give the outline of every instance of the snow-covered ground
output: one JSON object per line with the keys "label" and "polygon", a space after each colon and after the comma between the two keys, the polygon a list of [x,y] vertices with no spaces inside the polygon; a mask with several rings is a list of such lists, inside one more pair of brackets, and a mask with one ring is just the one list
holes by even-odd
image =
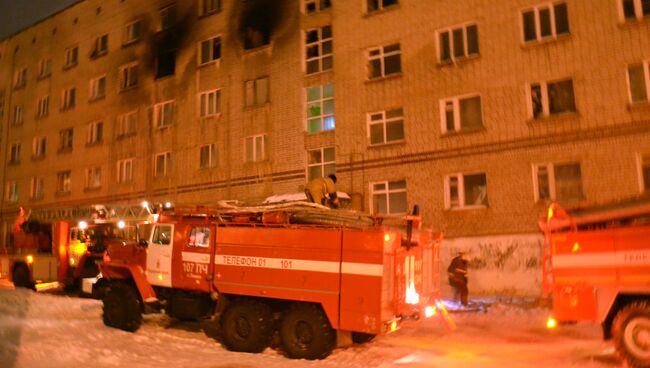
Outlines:
{"label": "snow-covered ground", "polygon": [[128,367],[247,368],[322,367],[378,367],[382,368],[457,367],[619,367],[610,343],[601,341],[599,326],[592,324],[578,324],[549,331],[543,326],[550,310],[542,308],[527,308],[510,304],[495,304],[485,313],[458,313],[452,314],[459,328],[453,332],[448,331],[438,319],[417,322],[389,335],[379,337],[367,344],[336,349],[328,358],[320,361],[299,361],[287,359],[271,348],[260,354],[233,353],[226,350],[214,340],[206,335],[198,324],[174,323],[164,315],[147,315],[142,326],[136,333],[129,333],[104,326],[102,322],[102,305],[100,301],[0,287],[0,367]]}

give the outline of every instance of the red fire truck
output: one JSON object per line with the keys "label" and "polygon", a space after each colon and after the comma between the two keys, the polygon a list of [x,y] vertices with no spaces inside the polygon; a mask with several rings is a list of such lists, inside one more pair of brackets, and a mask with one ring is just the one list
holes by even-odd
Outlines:
{"label": "red fire truck", "polygon": [[549,327],[553,327],[556,322],[596,321],[602,324],[604,339],[613,339],[618,355],[632,367],[650,367],[650,198],[641,198],[597,207],[569,210],[565,210],[555,203],[550,207],[546,219],[540,222],[540,226],[545,233],[546,242],[543,262],[545,294],[552,293],[554,318],[549,319]]}
{"label": "red fire truck", "polygon": [[234,210],[176,209],[163,212],[154,224],[149,239],[136,244],[110,244],[100,270],[109,283],[103,302],[103,320],[106,325],[129,331],[138,330],[144,313],[162,309],[173,318],[212,320],[221,332],[221,343],[232,351],[261,352],[274,340],[280,344],[285,356],[292,358],[319,359],[327,357],[338,341],[364,342],[379,334],[395,331],[405,320],[447,313],[439,302],[439,247],[442,235],[421,227],[417,216],[409,216],[400,228],[390,226],[379,217],[363,216],[351,211],[305,208],[293,204],[282,209],[238,209]]}
{"label": "red fire truck", "polygon": [[37,209],[27,212],[22,209],[14,225],[10,244],[5,245],[0,253],[0,277],[8,277],[16,287],[43,289],[53,285],[63,285],[72,290],[79,290],[82,279],[94,277],[99,273],[96,261],[103,258],[103,241],[107,238],[134,238],[134,230],[133,221],[145,219],[148,213],[142,206],[116,206],[108,208],[102,205],[72,208],[57,208]]}

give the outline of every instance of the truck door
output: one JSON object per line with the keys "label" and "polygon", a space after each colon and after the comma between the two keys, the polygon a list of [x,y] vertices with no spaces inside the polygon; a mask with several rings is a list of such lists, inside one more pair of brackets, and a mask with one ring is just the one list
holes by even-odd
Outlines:
{"label": "truck door", "polygon": [[210,283],[207,276],[211,274],[213,256],[211,251],[214,241],[213,242],[214,235],[210,226],[206,223],[191,223],[186,226],[179,225],[177,229],[179,233],[174,249],[173,258],[174,256],[173,285],[176,288],[206,292],[210,292]]}
{"label": "truck door", "polygon": [[174,231],[174,224],[156,224],[153,229],[148,243],[146,264],[147,268],[147,280],[153,285],[168,287],[172,286],[172,242]]}

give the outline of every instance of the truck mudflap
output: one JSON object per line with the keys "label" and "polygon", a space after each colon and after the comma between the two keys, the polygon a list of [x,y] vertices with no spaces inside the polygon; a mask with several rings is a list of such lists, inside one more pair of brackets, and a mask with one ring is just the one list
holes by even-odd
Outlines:
{"label": "truck mudflap", "polygon": [[139,292],[142,299],[145,303],[155,302],[159,301],[154,290],[150,283],[148,282],[144,271],[140,265],[130,264],[111,263],[109,264],[102,262],[98,262],[99,269],[103,277],[110,281],[117,280],[127,280],[132,279],[134,282]]}

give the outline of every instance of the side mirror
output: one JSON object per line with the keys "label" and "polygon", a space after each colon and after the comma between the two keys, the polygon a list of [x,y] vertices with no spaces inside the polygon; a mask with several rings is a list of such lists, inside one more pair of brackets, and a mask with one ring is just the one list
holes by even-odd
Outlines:
{"label": "side mirror", "polygon": [[138,243],[138,245],[142,247],[147,248],[148,244],[148,241],[144,239],[141,239]]}

